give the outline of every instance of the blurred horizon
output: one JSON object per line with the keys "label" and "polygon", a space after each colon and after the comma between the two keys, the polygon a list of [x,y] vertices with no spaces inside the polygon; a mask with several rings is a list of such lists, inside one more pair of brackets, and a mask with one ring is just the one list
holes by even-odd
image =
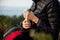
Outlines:
{"label": "blurred horizon", "polygon": [[14,7],[16,8],[12,7],[1,7],[0,5],[0,15],[2,15],[13,16],[15,15],[18,16],[22,15],[24,10],[29,8],[27,7],[19,7],[21,8]]}
{"label": "blurred horizon", "polygon": [[0,0],[0,15],[4,15],[13,16],[15,15],[18,16],[22,15],[24,10],[27,9],[29,9],[31,7],[32,1],[33,0]]}

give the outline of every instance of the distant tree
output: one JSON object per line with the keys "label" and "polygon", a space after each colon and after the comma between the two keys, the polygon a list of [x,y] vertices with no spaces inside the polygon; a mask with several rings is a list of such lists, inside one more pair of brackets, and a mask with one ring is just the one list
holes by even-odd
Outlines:
{"label": "distant tree", "polygon": [[0,15],[0,26],[1,24],[5,31],[11,24],[11,18],[8,16]]}
{"label": "distant tree", "polygon": [[4,39],[3,38],[4,30],[0,22],[0,40]]}
{"label": "distant tree", "polygon": [[18,20],[16,15],[14,15],[11,19],[12,21],[12,25],[17,24],[17,20]]}
{"label": "distant tree", "polygon": [[22,15],[18,17],[18,21],[20,22],[24,20],[24,19],[23,15]]}

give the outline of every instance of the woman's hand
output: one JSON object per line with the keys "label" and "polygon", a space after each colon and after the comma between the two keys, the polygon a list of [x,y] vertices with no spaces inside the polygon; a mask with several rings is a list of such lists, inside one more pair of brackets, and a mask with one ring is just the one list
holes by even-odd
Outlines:
{"label": "woman's hand", "polygon": [[29,20],[25,19],[23,22],[23,27],[24,29],[28,29],[31,28],[31,24]]}
{"label": "woman's hand", "polygon": [[36,17],[32,11],[24,11],[24,15],[23,15],[26,20],[27,17],[27,19],[32,21],[36,23],[40,20]]}

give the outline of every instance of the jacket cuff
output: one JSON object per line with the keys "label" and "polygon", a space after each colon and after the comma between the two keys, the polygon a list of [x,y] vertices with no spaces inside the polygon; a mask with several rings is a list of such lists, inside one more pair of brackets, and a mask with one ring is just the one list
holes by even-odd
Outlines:
{"label": "jacket cuff", "polygon": [[40,27],[41,25],[41,19],[40,19],[37,24],[37,27]]}

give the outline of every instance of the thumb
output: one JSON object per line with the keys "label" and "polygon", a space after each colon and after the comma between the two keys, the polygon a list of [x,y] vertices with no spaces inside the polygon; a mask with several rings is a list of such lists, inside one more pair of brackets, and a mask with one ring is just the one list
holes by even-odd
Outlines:
{"label": "thumb", "polygon": [[28,18],[25,18],[26,21],[28,21]]}
{"label": "thumb", "polygon": [[28,18],[29,14],[28,10],[25,14],[25,19],[28,20],[30,19],[28,19],[29,17]]}
{"label": "thumb", "polygon": [[25,19],[28,19],[29,12],[25,9],[24,11],[24,15],[23,15]]}

